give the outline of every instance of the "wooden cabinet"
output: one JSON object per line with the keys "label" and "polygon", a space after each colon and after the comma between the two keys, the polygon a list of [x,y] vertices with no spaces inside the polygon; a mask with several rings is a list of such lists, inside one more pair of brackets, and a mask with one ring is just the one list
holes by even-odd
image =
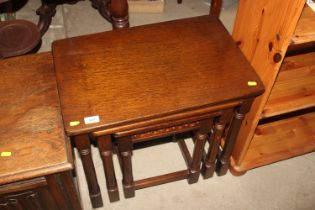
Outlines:
{"label": "wooden cabinet", "polygon": [[233,33],[233,37],[264,83],[267,91],[255,101],[252,109],[244,121],[233,152],[231,169],[238,172],[243,172],[247,170],[314,151],[315,147],[315,69],[315,12],[308,7],[305,0],[286,0],[242,1],[240,3]]}
{"label": "wooden cabinet", "polygon": [[0,89],[0,162],[0,209],[33,210],[47,210],[66,210],[81,209],[79,200],[72,175],[73,163],[70,142],[65,136],[62,124],[56,82],[53,69],[52,57],[50,53],[41,53],[43,54],[30,55],[1,60],[0,63],[0,74],[2,78]]}
{"label": "wooden cabinet", "polygon": [[19,210],[23,209],[28,210],[57,210],[61,209],[66,210],[80,209],[79,203],[76,196],[76,191],[72,182],[71,174],[67,172],[65,173],[61,173],[44,177],[40,177],[28,180],[21,181],[13,183],[0,186],[0,210],[5,210],[9,209],[15,210]]}

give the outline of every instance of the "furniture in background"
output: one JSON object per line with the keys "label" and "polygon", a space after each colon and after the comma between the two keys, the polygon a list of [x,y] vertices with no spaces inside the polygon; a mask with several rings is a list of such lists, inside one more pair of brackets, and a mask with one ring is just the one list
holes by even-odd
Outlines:
{"label": "furniture in background", "polygon": [[[42,36],[47,32],[51,23],[53,17],[56,13],[56,9],[57,5],[66,3],[73,4],[79,0],[42,0],[42,5],[35,11],[39,16],[39,20],[37,26],[33,23],[25,20],[16,20],[0,22],[0,33],[2,34],[0,42],[0,59],[26,54],[34,51],[39,44]],[[91,2],[93,7],[98,10],[105,19],[112,23],[114,29],[119,28],[124,28],[129,27],[128,6],[127,0],[92,0]],[[211,0],[210,14],[218,17],[221,9],[222,0]],[[3,4],[11,5],[7,7],[12,8],[10,0],[2,0],[0,4],[5,5]],[[15,41],[17,40],[22,40],[19,42]]]}
{"label": "furniture in background", "polygon": [[[13,20],[1,21],[0,19],[0,59],[26,54],[32,51],[39,43],[41,38],[39,30],[35,24],[29,21],[23,20]],[[4,0],[0,2],[0,8],[4,8],[7,13],[12,13],[12,6],[10,0]]]}
{"label": "furniture in background", "polygon": [[[123,28],[129,27],[128,6],[127,0],[91,0],[92,7],[98,10],[101,15],[108,21],[111,23],[114,29]],[[36,12],[40,17],[39,23],[38,25],[44,33],[47,31],[54,15],[55,15],[57,5],[66,3],[73,4],[80,0],[42,0],[42,4],[40,8]]]}
{"label": "furniture in background", "polygon": [[0,128],[0,210],[13,209],[19,210],[21,209],[34,210],[42,209],[57,210],[81,210],[80,204],[72,174],[73,168],[73,163],[70,142],[65,136],[60,113],[57,89],[53,68],[52,57],[50,53],[40,54],[7,59],[0,62],[0,72],[2,79],[0,90]]}
{"label": "furniture in background", "polygon": [[[132,197],[136,189],[186,178],[192,183],[197,181],[200,173],[200,162],[203,155],[205,141],[210,133],[211,147],[203,167],[206,177],[210,177],[216,165],[218,174],[223,176],[227,171],[235,137],[244,114],[249,110],[252,99],[263,92],[263,87],[259,79],[219,20],[212,16],[203,16],[131,28],[60,40],[53,43],[53,54],[63,119],[66,132],[74,141],[81,156],[93,206],[99,206],[100,192],[90,152],[90,139],[96,139],[103,160],[109,196],[111,201],[119,199],[116,180],[112,162],[112,145],[117,143],[122,167],[125,197]],[[191,158],[181,140],[180,142],[188,166],[186,170],[138,181],[133,180],[131,156],[134,142],[145,141],[191,130],[195,132],[195,149]],[[226,137],[224,145],[220,142],[222,136]]]}
{"label": "furniture in background", "polygon": [[240,173],[251,169],[310,152],[315,151],[315,115],[314,111],[315,103],[315,76],[314,72],[315,62],[315,13],[305,4],[305,0],[288,1],[278,0],[248,1],[240,0],[233,34],[233,38],[265,84],[266,91],[262,96],[256,99],[251,110],[241,128],[232,158],[232,170]]}
{"label": "furniture in background", "polygon": [[[91,0],[93,7],[98,10],[101,15],[108,21],[111,23],[114,29],[125,28],[129,28],[129,19],[128,4],[127,0]],[[47,31],[51,23],[52,19],[56,12],[56,6],[59,4],[69,3],[72,4],[79,0],[42,0],[42,4],[40,8],[36,12],[40,17],[38,25],[42,32],[42,35]],[[215,16],[219,16],[222,3],[222,0],[211,0],[210,14]],[[178,0],[178,3],[181,3],[181,0]]]}

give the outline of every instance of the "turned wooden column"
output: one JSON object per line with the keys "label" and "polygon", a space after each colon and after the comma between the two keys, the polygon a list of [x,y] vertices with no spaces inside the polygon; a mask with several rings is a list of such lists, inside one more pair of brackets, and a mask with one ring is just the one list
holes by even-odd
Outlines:
{"label": "turned wooden column", "polygon": [[198,181],[200,173],[200,168],[202,156],[204,149],[204,148],[208,133],[210,132],[212,125],[212,119],[208,119],[201,122],[201,126],[200,127],[196,132],[194,138],[195,145],[189,170],[190,170],[190,174],[188,179],[188,183],[190,184],[195,183]]}
{"label": "turned wooden column", "polygon": [[74,141],[80,155],[82,161],[83,167],[85,173],[87,184],[88,184],[89,194],[93,208],[95,208],[103,206],[103,203],[100,190],[97,179],[95,169],[92,158],[91,152],[90,143],[88,135],[79,135],[74,137]]}
{"label": "turned wooden column", "polygon": [[217,119],[214,126],[211,131],[209,142],[210,145],[208,151],[207,155],[202,166],[202,174],[204,178],[209,178],[213,176],[215,169],[215,164],[221,140],[227,121],[229,117],[229,113],[225,113]]}
{"label": "turned wooden column", "polygon": [[59,1],[54,1],[48,0],[50,1],[44,0],[40,1],[42,2],[41,6],[36,10],[36,14],[39,15],[39,20],[37,25],[40,30],[42,37],[47,31],[52,21],[52,18],[55,16],[56,12],[56,8]]}
{"label": "turned wooden column", "polygon": [[130,136],[126,136],[118,139],[118,147],[120,155],[121,161],[121,165],[123,177],[123,184],[124,194],[125,198],[128,198],[136,196],[135,195],[134,178],[133,180],[132,164],[131,159],[133,144]]}
{"label": "turned wooden column", "polygon": [[111,5],[110,10],[113,28],[115,29],[124,28],[128,28],[129,26],[129,20],[128,9],[128,5],[127,0],[111,0]]}
{"label": "turned wooden column", "polygon": [[249,101],[244,102],[241,106],[236,108],[234,114],[226,139],[224,146],[224,147],[217,162],[216,169],[217,175],[221,176],[226,174],[229,168],[230,162],[230,158],[232,151],[234,147],[235,141],[237,137],[242,121],[243,120],[245,115],[250,109],[252,102],[252,100],[247,100]]}
{"label": "turned wooden column", "polygon": [[210,15],[216,16],[214,17],[219,17],[221,9],[222,4],[222,0],[211,0],[210,13],[209,11]]}
{"label": "turned wooden column", "polygon": [[112,154],[113,149],[111,136],[110,135],[107,135],[103,136],[97,137],[97,141],[99,150],[103,163],[104,170],[106,178],[106,183],[110,202],[118,201],[119,199],[119,194],[117,185],[117,181],[115,175]]}

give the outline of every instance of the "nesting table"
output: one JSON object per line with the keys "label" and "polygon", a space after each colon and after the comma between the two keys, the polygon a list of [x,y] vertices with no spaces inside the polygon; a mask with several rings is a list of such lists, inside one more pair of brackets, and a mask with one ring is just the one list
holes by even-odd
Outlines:
{"label": "nesting table", "polygon": [[[211,177],[215,169],[220,176],[228,172],[229,160],[240,125],[254,98],[264,91],[262,83],[219,20],[211,16],[197,17],[107,32],[60,40],[53,43],[53,56],[63,119],[66,132],[74,141],[81,156],[93,206],[97,208],[102,202],[96,174],[91,156],[90,141],[96,140],[102,157],[110,201],[119,200],[117,185],[112,160],[113,144],[117,145],[122,167],[124,192],[126,197],[134,197],[134,190],[181,179],[188,179],[190,183],[196,182],[201,172],[207,177]],[[166,175],[135,181],[132,172],[132,152],[134,143],[144,141],[193,130],[195,143],[193,155],[187,154],[187,149],[181,143],[188,169]],[[207,140],[210,144],[209,151],[204,155],[204,145]]]}

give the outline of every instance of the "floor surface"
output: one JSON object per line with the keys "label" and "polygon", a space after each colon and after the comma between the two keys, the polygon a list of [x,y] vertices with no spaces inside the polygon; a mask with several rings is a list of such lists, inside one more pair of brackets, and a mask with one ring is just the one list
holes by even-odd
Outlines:
{"label": "floor surface", "polygon": [[[106,191],[104,173],[98,151],[93,147],[92,152],[103,197],[104,207],[99,209],[114,210],[142,210],[150,209],[154,210],[183,209],[190,210],[207,209],[264,210],[280,209],[284,210],[303,209],[308,210],[315,209],[315,153],[312,153],[249,171],[245,175],[238,177],[228,174],[222,177],[215,176],[206,180],[200,179],[198,183],[190,185],[184,180],[137,191],[134,199],[124,199],[121,187],[121,176],[116,155],[114,159],[120,191],[120,202],[109,203]],[[97,11],[91,8],[90,2],[86,0],[73,5],[59,6],[57,13],[49,30],[43,38],[43,43],[40,51],[50,51],[52,42],[57,39],[111,30],[111,25],[102,18]],[[166,173],[186,168],[176,144],[169,143],[167,144],[134,151],[133,159],[135,173],[134,174],[135,179]],[[183,0],[183,4],[178,5],[175,0],[166,0],[164,14],[130,14],[130,25],[134,26],[187,17],[207,14],[209,9],[204,0]],[[237,6],[236,0],[227,0],[224,4],[224,8],[220,18],[227,28],[231,32]],[[76,153],[80,189],[84,210],[92,209],[90,202],[80,159]],[[17,13],[17,17],[37,22],[35,11],[40,5],[40,0],[31,0]]]}

